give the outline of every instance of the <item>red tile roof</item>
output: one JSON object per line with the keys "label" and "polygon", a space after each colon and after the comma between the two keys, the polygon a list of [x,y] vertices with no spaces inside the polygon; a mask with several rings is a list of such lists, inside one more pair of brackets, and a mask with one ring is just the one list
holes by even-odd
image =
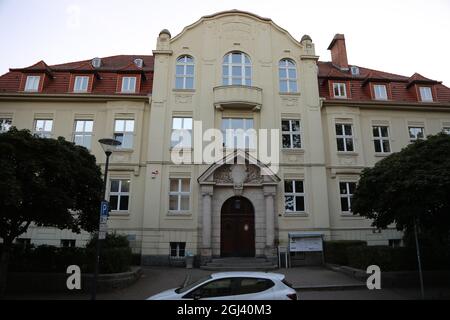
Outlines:
{"label": "red tile roof", "polygon": [[[101,58],[101,65],[98,69],[92,66],[92,60],[86,60],[49,66],[43,61],[41,61],[29,67],[24,68],[10,69],[11,71],[0,77],[0,93],[18,93],[23,85],[22,77],[28,74],[45,73],[51,76],[46,81],[41,93],[48,94],[64,94],[73,92],[73,88],[69,88],[72,75],[87,73],[95,73],[95,79],[91,94],[96,95],[110,95],[119,94],[117,90],[120,73],[142,74],[143,75],[140,87],[135,94],[145,96],[152,92],[153,78],[153,67],[154,61],[153,56],[143,55],[120,55]],[[139,58],[144,60],[143,67],[139,68],[134,64],[134,60]]]}
{"label": "red tile roof", "polygon": [[[41,93],[50,94],[62,94],[71,93],[74,89],[69,87],[72,75],[87,73],[96,74],[91,94],[96,95],[112,95],[117,94],[118,82],[122,74],[126,73],[139,74],[143,75],[140,87],[136,95],[145,96],[152,93],[154,62],[154,57],[147,55],[119,55],[101,58],[101,65],[98,69],[92,66],[92,59],[49,66],[43,60],[27,68],[14,69],[0,77],[0,93],[18,93],[23,83],[23,76],[27,74],[44,73],[50,75],[46,81]],[[370,87],[370,83],[382,82],[389,85],[389,100],[393,101],[414,103],[418,101],[417,94],[412,85],[418,84],[434,86],[434,102],[450,103],[450,89],[439,82],[425,77],[417,73],[410,77],[390,73],[361,67],[358,75],[352,75],[350,71],[344,71],[336,67],[330,62],[318,62],[319,71],[318,78],[320,96],[328,100],[334,99],[330,96],[332,81],[346,81],[350,87],[349,99],[353,101],[367,101],[372,100]],[[143,59],[143,67],[139,68],[133,61],[138,58]]]}
{"label": "red tile roof", "polygon": [[426,78],[417,73],[410,77],[380,71],[362,67],[359,67],[359,75],[352,75],[350,71],[344,71],[339,69],[330,62],[318,62],[319,72],[319,92],[320,96],[332,101],[334,97],[330,95],[333,81],[345,81],[350,87],[350,91],[347,95],[349,100],[356,101],[373,101],[369,84],[378,82],[387,83],[389,94],[389,100],[398,102],[411,103],[418,102],[417,94],[412,85],[417,84],[429,85],[434,87],[434,102],[450,103],[450,88],[446,87],[440,82]]}

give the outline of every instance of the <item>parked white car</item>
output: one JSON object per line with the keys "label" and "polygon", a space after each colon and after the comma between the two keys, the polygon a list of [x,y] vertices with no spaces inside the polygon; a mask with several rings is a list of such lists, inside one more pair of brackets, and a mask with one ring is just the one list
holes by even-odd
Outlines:
{"label": "parked white car", "polygon": [[284,274],[257,272],[223,272],[213,274],[186,286],[175,289],[171,289],[150,297],[146,300],[297,300],[297,296],[296,292],[286,280]]}

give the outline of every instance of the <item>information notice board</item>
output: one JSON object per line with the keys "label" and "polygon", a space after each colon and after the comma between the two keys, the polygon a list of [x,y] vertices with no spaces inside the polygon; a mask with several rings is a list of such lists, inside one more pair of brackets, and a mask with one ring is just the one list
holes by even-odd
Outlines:
{"label": "information notice board", "polygon": [[323,246],[322,237],[296,237],[294,236],[290,238],[290,242],[289,251],[292,252],[319,252],[323,251]]}

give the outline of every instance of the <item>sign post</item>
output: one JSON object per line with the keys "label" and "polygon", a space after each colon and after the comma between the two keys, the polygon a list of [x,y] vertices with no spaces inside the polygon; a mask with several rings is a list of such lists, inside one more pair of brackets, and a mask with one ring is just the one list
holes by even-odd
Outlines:
{"label": "sign post", "polygon": [[94,275],[92,286],[92,295],[91,299],[94,300],[96,299],[97,284],[99,271],[100,259],[101,245],[102,241],[106,238],[107,230],[107,221],[109,213],[109,202],[105,200],[101,202],[100,215],[99,228],[97,241],[96,246],[96,259]]}

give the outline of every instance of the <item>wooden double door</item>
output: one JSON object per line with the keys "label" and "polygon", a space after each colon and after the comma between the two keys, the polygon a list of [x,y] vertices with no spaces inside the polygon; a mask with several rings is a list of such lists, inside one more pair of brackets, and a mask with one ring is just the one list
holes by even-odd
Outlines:
{"label": "wooden double door", "polygon": [[223,204],[221,211],[221,257],[255,257],[255,213],[252,203],[247,199],[243,197],[232,197]]}

